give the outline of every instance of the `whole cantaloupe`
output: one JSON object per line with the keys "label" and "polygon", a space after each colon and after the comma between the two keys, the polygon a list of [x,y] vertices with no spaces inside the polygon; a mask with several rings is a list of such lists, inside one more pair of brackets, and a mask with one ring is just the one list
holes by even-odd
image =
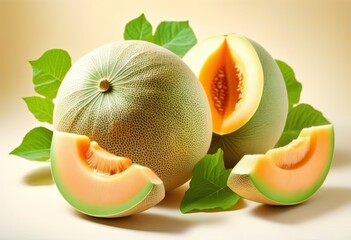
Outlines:
{"label": "whole cantaloupe", "polygon": [[207,153],[211,142],[212,128],[211,112],[206,95],[200,83],[195,75],[179,57],[167,50],[154,44],[142,41],[123,41],[125,42],[107,44],[85,55],[72,66],[62,83],[58,92],[55,105],[53,125],[55,130],[85,135],[97,142],[102,147],[116,155],[129,158],[134,162],[149,167],[157,173],[164,183],[166,190],[174,189],[190,179],[193,166]]}

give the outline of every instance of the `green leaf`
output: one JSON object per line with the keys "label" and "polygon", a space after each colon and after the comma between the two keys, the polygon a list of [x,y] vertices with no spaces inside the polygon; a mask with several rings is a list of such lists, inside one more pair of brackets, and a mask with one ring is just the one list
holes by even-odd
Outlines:
{"label": "green leaf", "polygon": [[52,131],[46,128],[42,127],[37,127],[28,132],[25,136],[20,146],[14,149],[10,154],[18,156],[29,160],[44,161],[48,160],[50,157],[50,151],[52,136]]}
{"label": "green leaf", "polygon": [[33,80],[35,91],[40,94],[50,99],[55,98],[60,85],[66,74],[71,66],[71,59],[69,55],[65,50],[57,49],[47,50],[39,59],[30,62],[33,72]]}
{"label": "green leaf", "polygon": [[227,209],[233,206],[241,198],[227,187],[227,182],[231,169],[225,169],[223,157],[223,152],[220,148],[216,153],[212,155],[208,154],[199,162],[194,167],[190,184],[190,187],[187,191],[181,203],[180,209],[183,214],[193,210],[205,210],[217,208]]}
{"label": "green leaf", "polygon": [[330,122],[325,118],[321,112],[315,109],[311,106],[307,104],[299,104],[291,109],[288,114],[286,124],[283,133],[275,147],[279,147],[284,146],[291,142],[293,140],[297,138],[303,128],[307,128],[309,127],[330,124]]}
{"label": "green leaf", "polygon": [[152,31],[152,27],[151,25],[146,18],[144,14],[141,14],[140,16],[132,20],[126,24],[124,34],[124,40],[143,40],[152,42],[153,38]]}
{"label": "green leaf", "polygon": [[50,99],[44,98],[37,96],[33,96],[31,97],[27,97],[23,98],[26,103],[28,108],[38,121],[42,122],[46,122],[52,124],[53,118],[54,103]]}
{"label": "green leaf", "polygon": [[177,22],[173,21],[164,21],[159,24],[156,30],[154,38],[154,43],[155,43],[163,47],[168,49],[179,56],[179,57],[183,57],[197,42],[196,36],[193,31],[189,25],[188,21],[181,21]]}
{"label": "green leaf", "polygon": [[299,103],[301,93],[302,89],[302,83],[298,82],[295,76],[295,74],[293,70],[289,65],[284,62],[280,60],[276,60],[277,63],[281,71],[284,78],[288,94],[289,108],[290,110],[295,104]]}

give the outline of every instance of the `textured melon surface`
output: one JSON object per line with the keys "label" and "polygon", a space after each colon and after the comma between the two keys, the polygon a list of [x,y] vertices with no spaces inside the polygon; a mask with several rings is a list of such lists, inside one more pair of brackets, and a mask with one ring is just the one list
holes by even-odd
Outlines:
{"label": "textured melon surface", "polygon": [[91,142],[89,138],[85,136],[61,132],[54,131],[51,152],[51,165],[53,178],[59,190],[65,199],[75,208],[79,211],[88,215],[100,217],[119,217],[131,215],[145,210],[157,204],[164,198],[165,194],[163,183],[153,171],[146,167],[136,164],[124,167],[126,169],[118,173],[107,174],[99,172],[89,164],[90,157],[92,156],[91,151],[96,151],[94,160],[102,162],[110,160],[103,158],[104,154],[108,159],[110,153],[104,152],[105,150],[96,147],[96,143]]}
{"label": "textured melon surface", "polygon": [[118,156],[124,156],[141,165],[151,168],[163,181],[167,190],[173,189],[181,185],[190,179],[193,166],[207,153],[211,142],[212,126],[210,108],[205,92],[196,77],[189,68],[179,57],[167,50],[153,44],[141,41],[127,41],[119,43],[112,43],[101,47],[84,56],[74,64],[67,74],[60,87],[56,100],[53,123],[55,130],[85,135],[97,142],[105,149]]}
{"label": "textured melon surface", "polygon": [[232,34],[224,36],[216,36],[200,42],[187,53],[183,58],[198,77],[204,88],[210,103],[213,124],[213,136],[209,153],[215,153],[220,147],[224,152],[226,167],[233,167],[240,159],[245,154],[263,153],[274,146],[281,134],[287,117],[288,105],[287,93],[283,77],[277,64],[267,51],[255,42],[241,35]]}
{"label": "textured melon surface", "polygon": [[258,202],[274,205],[290,205],[300,203],[306,200],[314,194],[320,187],[324,181],[328,173],[333,158],[334,148],[334,131],[332,125],[319,126],[303,129],[298,138],[293,141],[289,144],[283,147],[270,150],[266,154],[248,155],[244,156],[240,161],[233,169],[228,179],[228,186],[236,193],[245,198]]}

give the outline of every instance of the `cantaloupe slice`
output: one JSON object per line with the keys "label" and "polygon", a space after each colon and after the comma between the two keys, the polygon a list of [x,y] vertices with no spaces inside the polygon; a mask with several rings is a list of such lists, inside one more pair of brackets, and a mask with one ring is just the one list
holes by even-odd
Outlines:
{"label": "cantaloupe slice", "polygon": [[324,181],[328,173],[333,158],[334,146],[334,131],[332,125],[326,125],[313,127],[303,129],[298,138],[293,141],[289,144],[283,147],[270,150],[265,154],[245,155],[233,169],[228,179],[227,185],[235,192],[244,198],[258,202],[273,205],[290,205],[300,203],[306,200],[318,190]]}
{"label": "cantaloupe slice", "polygon": [[87,136],[54,131],[51,150],[51,166],[53,178],[59,190],[65,199],[75,208],[81,212],[91,216],[102,217],[119,217],[131,215],[145,210],[159,203],[165,197],[165,191],[163,183],[153,171],[146,167],[136,164],[132,164],[130,160],[126,158],[116,156],[99,147],[97,143],[90,140]]}

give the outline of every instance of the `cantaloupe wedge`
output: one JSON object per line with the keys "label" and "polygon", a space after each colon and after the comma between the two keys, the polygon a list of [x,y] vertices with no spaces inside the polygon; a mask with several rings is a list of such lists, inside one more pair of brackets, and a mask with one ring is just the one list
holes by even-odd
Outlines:
{"label": "cantaloupe wedge", "polygon": [[332,124],[314,127],[306,128],[301,131],[299,137],[286,146],[270,150],[265,154],[245,155],[233,169],[228,179],[227,185],[235,192],[244,198],[258,202],[273,205],[288,205],[297,204],[303,202],[313,195],[320,187],[324,181],[328,173],[333,158],[334,146],[334,132]]}
{"label": "cantaloupe wedge", "polygon": [[153,171],[146,167],[136,164],[132,164],[130,160],[126,158],[116,156],[99,147],[97,143],[90,140],[87,136],[55,131],[53,137],[51,151],[51,166],[53,178],[59,190],[65,199],[75,208],[81,212],[91,216],[102,217],[119,217],[131,215],[145,210],[159,203],[165,197],[165,191],[163,183]]}

